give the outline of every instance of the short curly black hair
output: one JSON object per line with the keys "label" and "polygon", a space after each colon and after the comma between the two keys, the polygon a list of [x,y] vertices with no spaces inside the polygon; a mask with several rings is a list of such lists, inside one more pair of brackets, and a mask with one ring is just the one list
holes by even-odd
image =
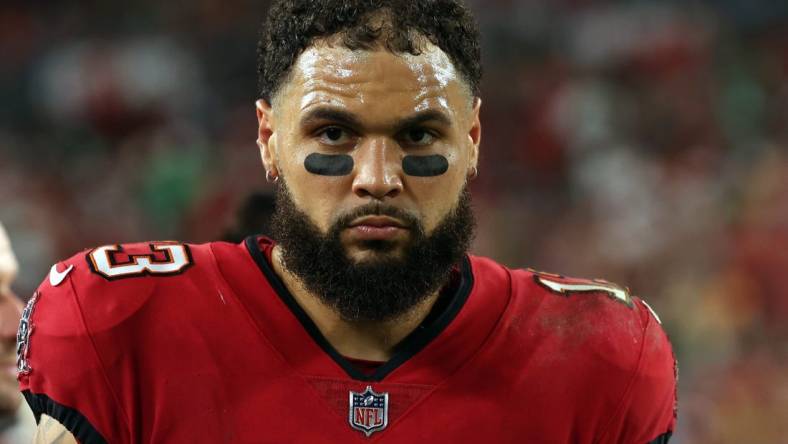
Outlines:
{"label": "short curly black hair", "polygon": [[[463,76],[473,94],[478,96],[481,77],[480,51],[478,26],[469,9],[459,0],[275,0],[270,8],[258,45],[258,92],[260,97],[270,102],[282,85],[300,54],[318,39],[340,36],[342,44],[350,49],[370,49],[383,45],[387,50],[397,53],[420,54],[419,39],[426,38],[444,52]],[[374,23],[372,19],[383,16],[385,20]]]}

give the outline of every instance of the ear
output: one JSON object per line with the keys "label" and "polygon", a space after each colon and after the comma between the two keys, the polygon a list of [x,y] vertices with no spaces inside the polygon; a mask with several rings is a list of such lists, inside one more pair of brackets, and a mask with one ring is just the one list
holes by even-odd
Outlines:
{"label": "ear", "polygon": [[262,162],[266,171],[275,177],[279,175],[278,168],[276,164],[276,156],[274,155],[275,147],[275,138],[273,136],[274,132],[272,116],[272,107],[265,99],[260,99],[255,102],[258,124],[258,134],[257,143],[260,150]]}
{"label": "ear", "polygon": [[470,128],[468,134],[469,141],[471,142],[471,152],[469,158],[468,171],[475,171],[478,165],[479,149],[481,141],[482,131],[480,118],[481,98],[477,97],[474,100],[472,111]]}

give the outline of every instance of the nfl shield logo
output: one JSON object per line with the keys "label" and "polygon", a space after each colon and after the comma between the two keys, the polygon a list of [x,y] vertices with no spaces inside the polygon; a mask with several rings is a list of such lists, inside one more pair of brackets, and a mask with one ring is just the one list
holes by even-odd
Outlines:
{"label": "nfl shield logo", "polygon": [[388,393],[377,393],[373,391],[371,386],[367,386],[364,392],[360,393],[350,391],[349,396],[349,415],[348,417],[351,427],[364,433],[368,437],[373,433],[385,429],[388,423]]}

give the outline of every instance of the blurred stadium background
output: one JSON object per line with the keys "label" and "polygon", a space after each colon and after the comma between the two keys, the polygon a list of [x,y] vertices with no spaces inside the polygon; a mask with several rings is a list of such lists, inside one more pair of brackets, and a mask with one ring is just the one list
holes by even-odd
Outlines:
{"label": "blurred stadium background", "polygon": [[[601,277],[627,285],[657,309],[671,337],[680,363],[680,420],[675,443],[788,443],[788,142],[788,1],[732,1],[477,0],[470,2],[482,26],[485,73],[483,117],[484,129],[480,178],[472,185],[480,227],[474,250],[515,267],[529,267],[571,275]],[[0,13],[0,218],[10,233],[22,266],[16,292],[30,295],[53,262],[98,244],[154,239],[212,240],[223,236],[246,197],[253,191],[269,192],[255,147],[256,40],[267,2],[246,0],[84,2],[3,0]]]}

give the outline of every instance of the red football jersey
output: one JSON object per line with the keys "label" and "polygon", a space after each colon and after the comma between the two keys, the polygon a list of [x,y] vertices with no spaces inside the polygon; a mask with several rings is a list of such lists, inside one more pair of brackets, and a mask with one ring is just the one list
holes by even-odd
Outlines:
{"label": "red football jersey", "polygon": [[361,372],[329,344],[274,273],[265,254],[272,241],[252,238],[240,245],[217,243],[201,245],[158,243],[103,247],[80,254],[54,267],[25,310],[19,330],[19,379],[22,391],[37,417],[45,413],[67,426],[81,443],[423,443],[666,443],[675,424],[675,363],[669,343],[652,310],[621,288],[607,282],[578,280],[524,270],[510,270],[488,259],[469,256],[459,266],[454,290],[446,293],[440,309],[401,343],[392,359],[375,369]]}

